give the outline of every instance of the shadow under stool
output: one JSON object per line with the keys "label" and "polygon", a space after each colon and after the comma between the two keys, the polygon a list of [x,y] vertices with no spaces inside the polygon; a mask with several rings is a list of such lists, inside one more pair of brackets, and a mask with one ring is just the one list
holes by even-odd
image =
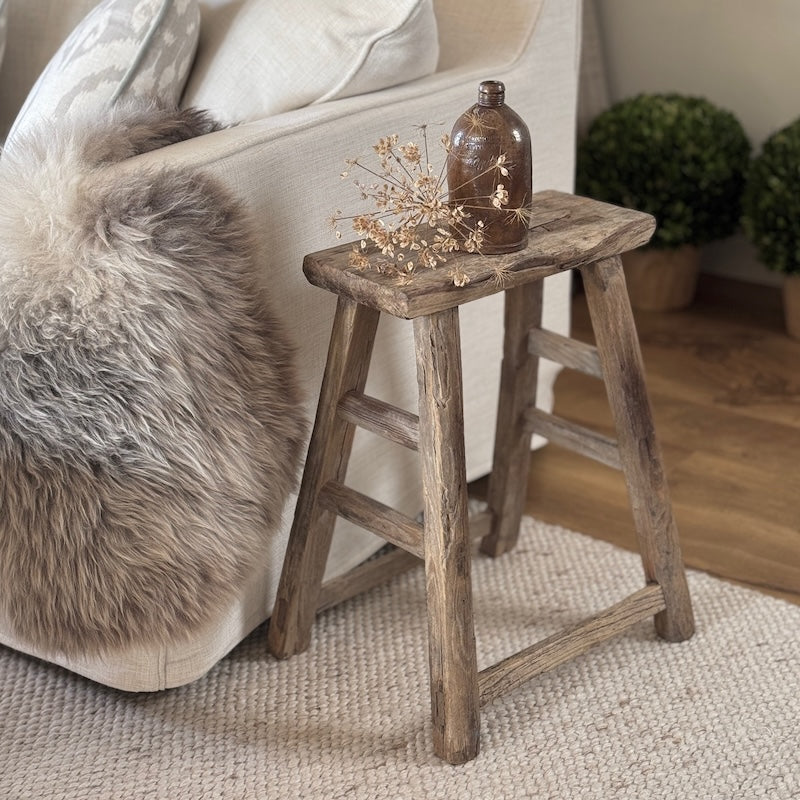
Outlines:
{"label": "shadow under stool", "polygon": [[[619,255],[648,242],[656,224],[650,215],[568,194],[547,190],[534,195],[532,229],[525,250],[498,256],[452,253],[446,262],[469,276],[466,286],[454,287],[446,269],[423,271],[404,287],[391,276],[374,270],[358,271],[347,264],[352,245],[342,245],[305,257],[304,270],[309,282],[337,294],[338,300],[318,407],[268,639],[269,650],[282,659],[307,649],[316,612],[379,582],[381,559],[366,563],[360,571],[322,586],[336,516],[344,517],[397,546],[387,570],[404,560],[423,560],[426,578],[430,685],[435,753],[454,765],[474,758],[479,752],[480,707],[536,675],[570,659],[652,615],[657,633],[667,641],[684,641],[694,633],[693,615],[664,468],[646,389],[642,360]],[[534,432],[624,472],[645,574],[645,587],[591,618],[478,672],[472,610],[470,524],[468,520],[458,306],[500,291],[505,292],[505,332],[494,455],[480,550],[494,557],[511,550],[516,544],[525,497],[531,436]],[[346,486],[345,476],[356,425],[419,452],[424,490],[424,524]],[[377,325],[381,312],[413,321],[419,393],[419,416],[363,394]],[[615,422],[616,440],[541,411],[534,404],[539,357],[591,374],[604,382]],[[597,345],[593,347],[541,328],[543,278],[568,269],[581,271]]]}

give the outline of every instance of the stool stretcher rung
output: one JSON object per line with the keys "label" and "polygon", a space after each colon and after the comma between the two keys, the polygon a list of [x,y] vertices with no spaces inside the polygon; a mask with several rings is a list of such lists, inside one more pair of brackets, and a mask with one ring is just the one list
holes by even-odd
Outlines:
{"label": "stool stretcher rung", "polygon": [[602,378],[602,368],[597,349],[593,346],[548,330],[538,328],[534,328],[529,331],[528,350],[530,354],[548,359],[567,367],[598,378]]}
{"label": "stool stretcher rung", "polygon": [[351,391],[342,396],[338,404],[338,413],[343,419],[366,429],[389,440],[413,450],[418,450],[419,432],[419,419],[416,415],[370,396]]}
{"label": "stool stretcher rung", "polygon": [[421,565],[420,559],[411,553],[398,548],[363,562],[346,573],[322,584],[317,604],[317,614],[330,609],[342,602],[383,584],[393,578]]}
{"label": "stool stretcher rung", "polygon": [[616,469],[622,469],[618,446],[616,441],[599,433],[530,406],[525,413],[527,429],[543,436],[551,441]]}
{"label": "stool stretcher rung", "polygon": [[[405,549],[395,549],[370,559],[358,565],[346,573],[330,580],[322,585],[317,606],[318,614],[364,592],[376,587],[411,569],[422,565],[422,559]],[[481,512],[469,517],[469,531],[471,539],[481,539],[488,534],[492,516],[489,512]]]}
{"label": "stool stretcher rung", "polygon": [[423,527],[413,519],[382,503],[338,482],[330,481],[321,490],[318,501],[322,507],[376,534],[387,541],[411,553],[420,559],[424,557],[423,542]]}
{"label": "stool stretcher rung", "polygon": [[480,703],[484,705],[536,676],[580,655],[599,643],[614,637],[633,625],[657,614],[666,608],[662,588],[657,584],[650,584],[611,607],[569,629],[551,636],[488,668],[479,672],[479,685]]}

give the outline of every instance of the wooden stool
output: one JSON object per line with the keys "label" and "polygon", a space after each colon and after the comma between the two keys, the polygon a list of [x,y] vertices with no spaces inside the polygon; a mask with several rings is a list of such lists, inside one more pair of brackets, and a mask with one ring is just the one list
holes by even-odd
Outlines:
{"label": "wooden stool", "polygon": [[[269,649],[281,659],[307,649],[316,612],[379,582],[380,575],[422,558],[426,574],[430,680],[435,753],[453,764],[475,758],[479,749],[479,707],[547,669],[565,661],[647,617],[654,616],[657,633],[668,641],[681,641],[693,635],[693,617],[665,475],[645,385],[642,361],[619,254],[648,242],[656,224],[649,215],[550,190],[533,196],[534,226],[525,250],[497,257],[452,253],[447,267],[459,266],[471,279],[462,289],[452,285],[447,268],[417,274],[409,286],[400,287],[390,275],[348,268],[349,244],[307,256],[303,267],[308,280],[339,295],[317,413],[276,603],[269,629]],[[505,336],[494,457],[481,550],[495,557],[513,548],[517,538],[526,489],[531,433],[537,433],[623,471],[631,501],[646,581],[645,587],[598,615],[478,673],[472,611],[470,534],[468,529],[458,305],[505,290]],[[343,484],[356,425],[420,452],[424,493],[424,526]],[[603,379],[618,430],[616,441],[534,408],[538,358],[544,357]],[[419,390],[419,417],[363,394],[380,311],[413,321]],[[541,329],[542,278],[573,267],[581,270],[597,344],[596,348]],[[322,580],[337,514],[352,521],[399,547],[384,570],[379,558],[322,588]]]}

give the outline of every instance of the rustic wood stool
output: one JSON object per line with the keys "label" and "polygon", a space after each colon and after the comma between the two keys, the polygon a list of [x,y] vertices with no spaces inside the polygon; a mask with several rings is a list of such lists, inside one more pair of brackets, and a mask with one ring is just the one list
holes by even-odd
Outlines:
{"label": "rustic wood stool", "polygon": [[[471,280],[462,288],[454,287],[445,269],[422,272],[406,287],[381,272],[348,268],[349,244],[307,256],[303,267],[308,280],[339,295],[319,403],[269,635],[270,652],[283,658],[307,649],[316,612],[379,582],[379,576],[422,558],[426,574],[430,680],[435,754],[454,764],[474,758],[479,750],[479,707],[541,672],[568,660],[651,615],[660,637],[680,642],[693,634],[693,615],[662,462],[645,385],[642,361],[619,254],[648,242],[655,224],[649,215],[550,190],[533,196],[534,225],[525,250],[501,256],[451,254],[447,266],[459,266]],[[494,557],[513,548],[517,538],[526,489],[531,433],[535,433],[623,471],[633,511],[646,582],[644,588],[592,618],[478,673],[472,610],[458,305],[505,290],[505,335],[494,456],[481,550]],[[424,525],[344,485],[354,431],[357,424],[420,453],[424,491]],[[534,408],[538,360],[541,356],[603,379],[618,430],[616,441]],[[413,321],[419,390],[419,417],[363,394],[380,311]],[[597,348],[541,329],[543,277],[574,267],[581,270],[597,344]],[[378,559],[323,587],[322,582],[336,516],[347,518],[400,548],[383,566]]]}

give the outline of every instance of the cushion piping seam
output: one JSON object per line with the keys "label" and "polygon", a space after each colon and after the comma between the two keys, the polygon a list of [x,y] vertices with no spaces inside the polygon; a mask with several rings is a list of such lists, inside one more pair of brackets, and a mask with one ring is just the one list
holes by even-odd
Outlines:
{"label": "cushion piping seam", "polygon": [[110,105],[115,105],[124,91],[128,88],[135,74],[141,65],[159,28],[165,19],[172,6],[172,0],[163,0],[160,8],[158,12],[151,22],[150,26],[143,40],[138,49],[135,57],[124,74],[110,100]]}
{"label": "cushion piping seam", "polygon": [[417,2],[409,11],[405,18],[397,25],[390,29],[385,29],[375,33],[361,49],[360,55],[355,64],[337,84],[311,103],[316,105],[334,98],[347,86],[363,67],[367,61],[376,43],[386,38],[390,35],[395,35],[408,25],[413,16],[422,10],[422,2]]}

